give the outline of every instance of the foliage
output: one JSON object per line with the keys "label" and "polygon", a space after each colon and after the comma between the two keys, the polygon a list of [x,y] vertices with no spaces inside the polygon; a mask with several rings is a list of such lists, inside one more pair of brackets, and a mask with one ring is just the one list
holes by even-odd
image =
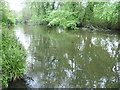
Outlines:
{"label": "foliage", "polygon": [[[13,31],[7,30],[4,30],[0,31],[0,36],[1,34],[0,38],[2,38],[2,40],[0,40],[0,47],[1,45],[0,52],[1,53],[0,56],[1,61],[0,64],[1,65],[0,72],[1,70],[0,77],[2,74],[2,78],[0,79],[2,82],[2,86],[7,87],[8,87],[8,82],[12,80],[18,79],[18,78],[22,77],[25,71],[25,53],[24,48],[19,44],[21,43],[18,43],[13,34]],[[14,25],[15,21],[15,19],[13,15],[14,13],[11,11],[10,11],[8,3],[3,0],[1,0],[0,3],[0,8],[1,12],[0,17],[1,21],[0,19],[0,24],[3,26],[10,26]]]}
{"label": "foliage", "polygon": [[115,29],[120,29],[118,26],[119,26],[120,20],[120,3],[118,2],[84,2],[34,2],[27,4],[26,9],[22,10],[25,12],[27,11],[32,12],[28,15],[30,16],[29,19],[25,19],[31,22],[33,24],[48,24],[48,26],[59,26],[64,28],[65,29],[76,29],[79,27],[77,26],[82,26],[91,25],[100,27],[104,28]]}
{"label": "foliage", "polygon": [[99,26],[104,27],[111,28],[115,26],[116,26],[116,25],[118,22],[118,18],[119,14],[117,12],[117,8],[116,7],[118,3],[113,3],[115,4],[111,3],[102,3],[100,4],[101,3],[97,4],[94,8],[94,22],[92,22],[93,24]]}
{"label": "foliage", "polygon": [[1,46],[0,51],[2,54],[2,70],[1,68],[2,72],[2,86],[8,87],[8,81],[14,80],[19,78],[22,77],[25,71],[25,57],[26,55],[24,49],[20,44],[20,42],[19,44],[13,35],[13,32],[9,30],[3,30],[2,33],[2,40],[0,44]]}
{"label": "foliage", "polygon": [[44,24],[44,20],[42,20],[46,17],[44,16],[40,15],[42,16],[37,17],[37,16],[32,17],[31,20],[29,20],[30,23],[39,25],[40,24]]}
{"label": "foliage", "polygon": [[1,11],[0,18],[1,16],[0,24],[2,24],[2,26],[10,26],[14,25],[15,21],[14,16],[13,18],[13,13],[9,10],[9,6],[8,3],[3,0],[0,1],[0,7]]}
{"label": "foliage", "polygon": [[79,20],[73,16],[73,13],[68,11],[62,10],[54,10],[56,11],[52,11],[49,16],[50,17],[45,18],[44,20],[48,22],[49,22],[48,25],[49,26],[56,26],[57,25],[63,27],[65,29],[69,28],[73,29],[77,29],[77,27],[76,27],[79,22]]}

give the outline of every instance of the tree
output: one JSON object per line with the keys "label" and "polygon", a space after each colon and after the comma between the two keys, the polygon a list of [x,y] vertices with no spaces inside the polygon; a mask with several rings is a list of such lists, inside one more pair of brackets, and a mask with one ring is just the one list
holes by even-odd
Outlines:
{"label": "tree", "polygon": [[1,12],[0,16],[1,18],[1,22],[0,22],[3,26],[7,25],[8,26],[12,26],[14,24],[15,20],[13,16],[12,11],[10,11],[9,6],[9,4],[3,0],[0,1],[0,5],[1,7],[0,8]]}
{"label": "tree", "polygon": [[119,28],[120,22],[120,7],[119,3],[115,2],[116,3],[106,2],[31,2],[26,4],[26,9],[24,9],[24,15],[29,16],[29,19],[22,18],[33,24],[47,24],[49,26],[59,26],[65,29],[77,29],[77,27],[82,26],[84,26],[83,27],[88,25],[101,27],[103,28],[114,29]]}

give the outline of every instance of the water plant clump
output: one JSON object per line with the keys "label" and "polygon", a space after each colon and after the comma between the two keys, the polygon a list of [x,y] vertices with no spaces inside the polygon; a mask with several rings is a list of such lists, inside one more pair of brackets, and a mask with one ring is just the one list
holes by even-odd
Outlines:
{"label": "water plant clump", "polygon": [[1,47],[0,50],[2,57],[2,61],[1,66],[2,66],[1,70],[2,74],[1,72],[2,76],[2,86],[4,87],[8,87],[8,83],[9,81],[13,81],[22,77],[25,72],[26,68],[25,70],[25,59],[26,53],[23,47],[22,46],[17,40],[14,36],[13,33],[13,31],[9,30],[2,30],[2,32],[1,36],[2,40],[0,42]]}

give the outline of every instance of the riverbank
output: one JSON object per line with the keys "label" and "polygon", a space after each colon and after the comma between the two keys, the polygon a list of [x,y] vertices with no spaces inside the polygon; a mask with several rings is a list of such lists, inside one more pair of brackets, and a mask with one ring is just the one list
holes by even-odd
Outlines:
{"label": "riverbank", "polygon": [[[120,11],[119,7],[120,7],[119,3],[114,3],[110,2],[104,3],[97,2],[99,3],[93,2],[95,3],[88,2],[87,1],[85,5],[83,2],[65,2],[67,3],[59,2],[51,2],[53,3],[45,2],[35,2],[37,3],[32,2],[28,5],[26,5],[26,6],[23,10],[23,17],[22,17],[15,22],[18,23],[26,23],[24,24],[30,23],[34,25],[34,24],[41,25],[45,24],[46,25],[50,27],[57,26],[61,27],[64,29],[70,29],[75,30],[80,28],[78,27],[88,27],[91,29],[95,29],[96,27],[105,29],[116,30],[120,30],[120,26],[119,28],[120,22],[120,18],[118,18],[120,15]],[[57,4],[57,8],[56,6]]]}
{"label": "riverbank", "polygon": [[26,69],[25,68],[26,63],[25,61],[26,53],[24,49],[20,43],[19,43],[14,35],[13,31],[11,30],[2,30],[0,38],[1,37],[2,39],[0,43],[1,47],[0,51],[2,54],[1,53],[2,57],[2,65],[1,63],[2,69],[1,68],[2,74],[2,86],[3,88],[7,88],[8,87],[8,83],[11,81],[15,81],[16,79],[20,79],[23,75],[24,74]]}

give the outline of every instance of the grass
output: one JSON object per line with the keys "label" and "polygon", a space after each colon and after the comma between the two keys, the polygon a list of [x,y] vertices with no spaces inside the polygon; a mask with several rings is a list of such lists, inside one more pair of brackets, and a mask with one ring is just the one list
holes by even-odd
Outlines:
{"label": "grass", "polygon": [[6,88],[8,87],[8,83],[9,81],[13,81],[22,77],[23,77],[23,73],[24,74],[26,69],[25,66],[26,63],[25,62],[26,53],[23,47],[22,46],[17,40],[14,35],[13,31],[9,30],[2,30],[2,33],[0,30],[1,35],[0,38],[2,38],[2,40],[0,40],[0,47],[1,45],[0,52],[1,53],[0,57],[3,57],[1,58],[0,58],[2,62],[1,63],[2,68],[0,69],[2,73],[1,73],[0,77],[2,74],[1,82],[2,80],[2,86]]}

